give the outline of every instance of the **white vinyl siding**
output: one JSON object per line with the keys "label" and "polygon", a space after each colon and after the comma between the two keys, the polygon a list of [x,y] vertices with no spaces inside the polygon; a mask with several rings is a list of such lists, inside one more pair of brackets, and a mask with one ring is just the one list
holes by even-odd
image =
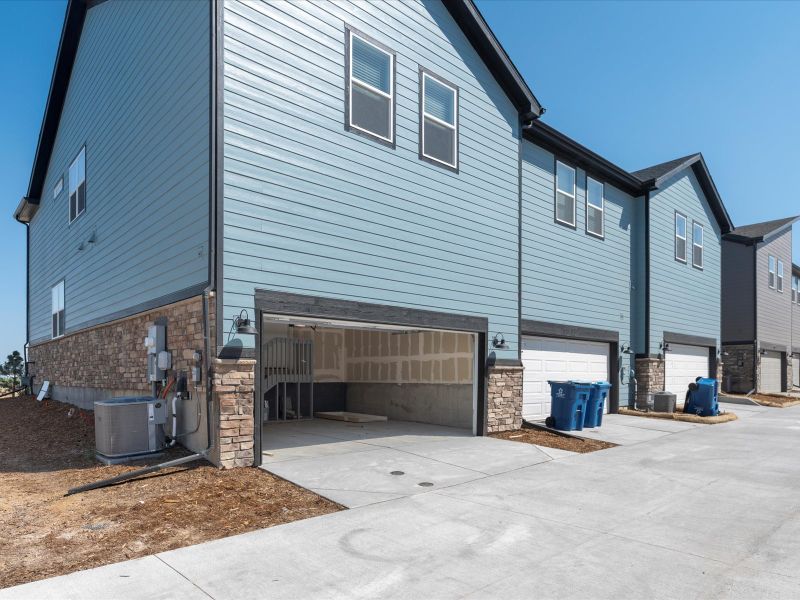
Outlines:
{"label": "white vinyl siding", "polygon": [[395,55],[352,31],[348,31],[349,39],[348,75],[349,79],[348,118],[350,127],[376,137],[390,143],[394,143],[395,104],[394,99]]}
{"label": "white vinyl siding", "polygon": [[80,150],[78,155],[69,167],[68,176],[69,202],[69,223],[73,221],[85,211],[86,193],[85,170],[85,147]]}
{"label": "white vinyl siding", "polygon": [[775,261],[775,257],[770,255],[768,258],[768,286],[773,289],[775,288],[776,284],[775,280],[776,270]]}
{"label": "white vinyl siding", "polygon": [[686,262],[687,260],[686,254],[687,244],[687,220],[686,216],[680,213],[675,213],[675,259],[681,262]]}
{"label": "white vinyl siding", "polygon": [[699,268],[703,269],[704,230],[702,226],[697,223],[693,223],[692,250],[693,266]]}
{"label": "white vinyl siding", "polygon": [[576,173],[575,169],[559,161],[556,161],[555,212],[555,219],[559,222],[574,227],[576,223]]}
{"label": "white vinyl siding", "polygon": [[421,152],[424,157],[455,169],[458,165],[458,89],[428,74],[423,72],[422,77],[421,145]]}
{"label": "white vinyl siding", "polygon": [[599,237],[604,237],[604,199],[605,195],[604,190],[604,184],[587,176],[586,207],[586,232]]}
{"label": "white vinyl siding", "polygon": [[51,289],[51,312],[52,328],[51,335],[53,339],[64,335],[65,325],[65,294],[64,281],[62,280]]}

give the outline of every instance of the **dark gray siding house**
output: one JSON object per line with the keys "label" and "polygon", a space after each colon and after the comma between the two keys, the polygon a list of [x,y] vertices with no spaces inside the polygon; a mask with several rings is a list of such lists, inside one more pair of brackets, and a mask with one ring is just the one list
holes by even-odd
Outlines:
{"label": "dark gray siding house", "polygon": [[724,370],[723,387],[729,391],[745,393],[754,390],[761,392],[785,392],[792,384],[794,365],[792,359],[795,346],[793,315],[796,310],[797,291],[792,259],[792,226],[799,217],[783,219],[739,227],[726,235],[723,245],[723,295],[722,299]]}

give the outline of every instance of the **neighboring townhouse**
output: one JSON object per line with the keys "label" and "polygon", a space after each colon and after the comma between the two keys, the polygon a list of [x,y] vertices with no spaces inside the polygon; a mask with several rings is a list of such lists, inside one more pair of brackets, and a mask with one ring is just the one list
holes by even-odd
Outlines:
{"label": "neighboring townhouse", "polygon": [[792,340],[791,383],[793,388],[800,388],[800,266],[793,263],[792,266]]}
{"label": "neighboring townhouse", "polygon": [[731,222],[700,153],[629,173],[538,120],[525,128],[522,152],[521,265],[521,360],[524,367],[523,416],[532,420],[546,418],[550,410],[549,379],[608,380],[613,385],[607,411],[633,404],[637,394],[641,397],[665,389],[683,397],[689,384],[699,377],[716,376],[719,363],[721,270],[721,233],[731,230]]}
{"label": "neighboring townhouse", "polygon": [[[29,187],[14,216],[28,226],[28,361],[36,386],[49,379],[54,398],[88,407],[102,397],[159,392],[185,376],[189,400],[181,402],[181,442],[224,466],[259,464],[261,422],[311,417],[318,410],[347,410],[467,428],[478,434],[520,425],[522,374],[519,358],[519,219],[521,127],[544,112],[470,0],[395,3],[139,2],[70,0]],[[148,358],[144,340],[171,353],[171,365]],[[201,425],[210,419],[210,438]]]}
{"label": "neighboring townhouse", "polygon": [[637,377],[639,394],[646,394],[664,390],[677,394],[680,401],[685,394],[688,386],[697,376],[718,378],[721,372],[721,347],[722,237],[734,227],[701,154],[698,153],[634,172],[646,191],[644,198],[646,247],[645,264],[644,336],[642,353],[637,355]]}
{"label": "neighboring townhouse", "polygon": [[792,227],[799,217],[792,217],[738,227],[723,238],[723,339],[724,363],[723,390],[735,392],[780,392],[790,389],[794,370],[793,355],[800,354],[800,336],[794,336],[797,329],[794,318],[797,314],[797,281],[792,259]]}

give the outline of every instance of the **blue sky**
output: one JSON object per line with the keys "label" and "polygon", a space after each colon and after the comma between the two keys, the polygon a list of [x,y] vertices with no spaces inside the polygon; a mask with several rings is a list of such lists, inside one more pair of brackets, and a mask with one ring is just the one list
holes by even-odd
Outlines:
{"label": "blue sky", "polygon": [[[621,166],[633,170],[701,150],[736,225],[800,214],[800,194],[795,175],[800,158],[800,78],[796,77],[800,55],[800,2],[539,2],[477,0],[481,11],[543,105],[548,109],[543,120]],[[6,257],[0,294],[0,356],[24,346],[25,230],[10,215],[26,190],[65,8],[65,0],[5,1],[0,3],[0,82],[0,179],[3,183],[0,233]],[[800,260],[800,235],[795,235],[794,261]]]}

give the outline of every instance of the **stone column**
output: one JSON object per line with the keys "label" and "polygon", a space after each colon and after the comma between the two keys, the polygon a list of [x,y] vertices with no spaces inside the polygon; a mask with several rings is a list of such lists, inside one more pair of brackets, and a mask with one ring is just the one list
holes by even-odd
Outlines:
{"label": "stone column", "polygon": [[488,433],[519,429],[522,424],[522,400],[523,366],[502,366],[494,365],[488,367],[487,378],[488,411],[487,428]]}
{"label": "stone column", "polygon": [[637,385],[637,391],[636,402],[637,406],[644,406],[649,395],[664,390],[665,376],[665,360],[661,357],[637,357],[635,360],[635,366]]}
{"label": "stone column", "polygon": [[219,417],[218,442],[215,449],[214,462],[225,468],[252,466],[254,461],[254,381],[256,360],[250,359],[218,359],[214,360],[213,386],[215,403],[218,408]]}
{"label": "stone column", "polygon": [[[722,386],[722,390],[738,393],[747,393],[756,387],[754,377],[756,362],[755,344],[737,344],[735,345],[722,345],[722,352]],[[729,383],[730,389],[725,389],[725,383]]]}

